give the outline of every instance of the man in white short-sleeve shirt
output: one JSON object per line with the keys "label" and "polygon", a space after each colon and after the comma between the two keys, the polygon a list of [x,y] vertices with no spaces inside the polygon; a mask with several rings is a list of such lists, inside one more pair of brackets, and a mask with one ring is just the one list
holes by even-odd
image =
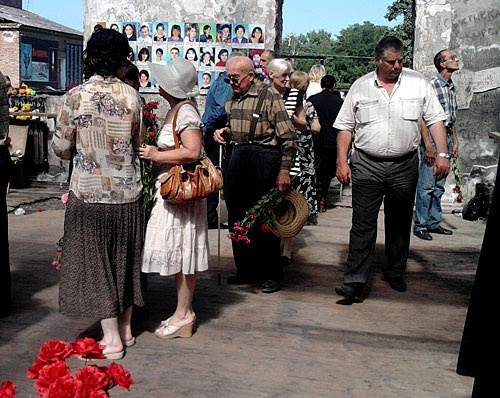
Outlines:
{"label": "man in white short-sleeve shirt", "polygon": [[[403,46],[401,41],[393,36],[388,36],[379,41],[375,49],[376,70],[363,76],[354,82],[333,125],[339,130],[337,141],[338,160],[337,177],[340,183],[346,184],[352,179],[352,199],[353,211],[348,260],[344,273],[344,285],[336,286],[335,291],[350,303],[363,301],[363,290],[369,276],[376,240],[378,213],[383,200],[385,217],[385,254],[382,266],[383,279],[396,291],[406,292],[404,277],[409,248],[410,232],[418,173],[418,148],[420,141],[420,121],[424,121],[431,133],[437,147],[438,156],[434,166],[434,173],[440,178],[445,178],[449,171],[449,158],[443,121],[446,116],[427,79],[422,75],[412,70],[403,68]],[[346,156],[354,133],[354,148],[349,165]]]}

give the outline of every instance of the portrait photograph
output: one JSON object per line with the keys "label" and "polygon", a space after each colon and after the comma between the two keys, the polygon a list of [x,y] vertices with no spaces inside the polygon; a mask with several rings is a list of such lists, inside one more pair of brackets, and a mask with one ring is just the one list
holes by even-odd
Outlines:
{"label": "portrait photograph", "polygon": [[156,22],[154,23],[153,24],[153,41],[161,43],[163,42],[167,42],[168,34],[168,23],[166,22]]}
{"label": "portrait photograph", "polygon": [[216,25],[212,23],[201,23],[199,24],[200,30],[200,34],[199,39],[200,43],[215,44],[216,29]]}
{"label": "portrait photograph", "polygon": [[138,23],[137,30],[139,32],[137,36],[137,46],[140,47],[145,47],[152,46],[153,39],[152,38],[152,23],[148,22],[140,22],[142,23]]}
{"label": "portrait photograph", "polygon": [[195,67],[197,70],[199,66],[200,52],[200,48],[197,46],[184,45],[184,58],[191,62]]}
{"label": "portrait photograph", "polygon": [[227,60],[229,55],[232,51],[230,47],[216,47],[215,50],[215,55],[216,53],[215,60],[215,65],[217,70],[225,69]]}
{"label": "portrait photograph", "polygon": [[129,41],[134,41],[134,43],[137,39],[137,23],[135,22],[124,22],[122,25],[122,32]]}
{"label": "portrait photograph", "polygon": [[180,22],[172,22],[174,23],[169,23],[169,32],[168,41],[169,45],[172,44],[178,44],[182,45],[183,43],[184,31],[184,23]]}
{"label": "portrait photograph", "polygon": [[152,62],[152,47],[137,47],[137,52],[136,59],[135,63],[138,69],[141,70],[141,68],[148,68],[148,66],[147,62]]}
{"label": "portrait photograph", "polygon": [[91,31],[92,33],[97,31],[98,30],[102,28],[106,28],[106,22],[95,22],[91,24]]}
{"label": "portrait photograph", "polygon": [[108,22],[107,25],[108,28],[111,29],[116,30],[114,31],[122,32],[122,23],[120,22]]}
{"label": "portrait photograph", "polygon": [[264,51],[264,49],[249,49],[248,51],[248,55],[251,60],[252,60],[254,67],[254,68],[259,69],[261,68],[260,57],[261,55]]}
{"label": "portrait photograph", "polygon": [[232,44],[231,43],[231,24],[217,24],[216,26],[217,32],[216,34],[217,36],[216,42],[219,44],[228,45]]}
{"label": "portrait photograph", "polygon": [[200,50],[200,56],[199,69],[202,70],[214,70],[215,66],[214,57],[214,47],[201,47]]}
{"label": "portrait photograph", "polygon": [[137,47],[134,41],[133,43],[129,42],[129,43],[129,54],[127,57],[128,60],[135,63],[137,54]]}
{"label": "portrait photograph", "polygon": [[167,49],[168,49],[167,58],[167,62],[175,58],[180,57],[182,58],[183,56],[183,46],[181,45],[178,46],[174,45],[169,45]]}
{"label": "portrait photograph", "polygon": [[249,40],[248,39],[248,24],[233,24],[233,30],[232,43],[233,47],[248,47]]}
{"label": "portrait photograph", "polygon": [[249,24],[249,30],[248,28],[249,36],[249,44],[250,48],[255,48],[264,49],[265,47],[265,24]]}
{"label": "portrait photograph", "polygon": [[187,23],[185,24],[184,37],[184,43],[187,44],[191,43],[194,44],[199,42],[199,24],[197,23]]}
{"label": "portrait photograph", "polygon": [[165,65],[168,61],[167,47],[166,46],[154,45],[152,48],[152,60],[151,62],[156,64]]}
{"label": "portrait photograph", "polygon": [[151,91],[152,88],[151,73],[148,68],[142,68],[144,69],[139,68],[139,91]]}
{"label": "portrait photograph", "polygon": [[199,88],[200,94],[207,94],[215,78],[215,73],[211,71],[200,71],[199,74],[198,84]]}

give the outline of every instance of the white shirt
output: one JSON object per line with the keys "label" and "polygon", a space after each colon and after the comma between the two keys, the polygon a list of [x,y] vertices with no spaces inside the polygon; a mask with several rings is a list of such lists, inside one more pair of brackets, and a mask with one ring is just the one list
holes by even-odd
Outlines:
{"label": "white shirt", "polygon": [[145,38],[141,38],[143,37],[139,35],[137,38],[137,44],[138,48],[150,46],[152,46],[152,38],[148,36]]}
{"label": "white shirt", "polygon": [[376,71],[367,74],[356,80],[349,91],[333,126],[337,130],[355,131],[354,140],[355,147],[371,155],[379,157],[392,157],[404,155],[416,149],[420,142],[420,123],[422,118],[428,126],[447,118],[429,82],[422,74],[404,67],[390,97],[385,88],[378,82]]}

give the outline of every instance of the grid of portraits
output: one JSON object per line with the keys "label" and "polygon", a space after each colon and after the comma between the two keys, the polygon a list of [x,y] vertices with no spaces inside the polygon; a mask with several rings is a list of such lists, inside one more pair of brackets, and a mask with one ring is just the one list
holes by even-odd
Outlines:
{"label": "grid of portraits", "polygon": [[256,68],[260,68],[260,56],[264,50],[265,42],[265,24],[194,22],[94,22],[91,27],[94,31],[97,25],[119,31],[128,39],[130,46],[129,59],[136,64],[140,73],[140,91],[157,91],[156,85],[146,62],[165,64],[173,58],[182,57],[190,61],[195,67],[199,73],[198,86],[201,94],[206,94],[211,85],[221,72],[225,71],[227,58],[232,51],[239,51],[249,56],[252,60]]}

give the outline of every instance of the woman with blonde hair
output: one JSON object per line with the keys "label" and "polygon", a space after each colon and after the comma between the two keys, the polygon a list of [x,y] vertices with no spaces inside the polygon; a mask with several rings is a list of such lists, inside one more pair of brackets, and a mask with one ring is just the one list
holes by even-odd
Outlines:
{"label": "woman with blonde hair", "polygon": [[[296,133],[299,138],[299,154],[301,150],[300,146],[302,141],[301,135],[307,133],[307,125],[303,105],[303,94],[296,88],[287,87],[290,80],[290,76],[292,68],[288,61],[278,58],[274,58],[267,66],[267,71],[271,86],[275,88],[281,95],[285,103],[285,107],[292,123],[296,129]],[[289,265],[293,261],[292,246],[292,239],[282,239],[283,247],[281,261],[283,265]],[[298,175],[301,170],[300,167],[296,161],[290,172],[290,176]],[[295,178],[293,185],[296,187],[305,183],[302,179],[302,174]],[[304,88],[304,83],[300,85]]]}
{"label": "woman with blonde hair", "polygon": [[326,75],[326,71],[325,67],[321,64],[317,64],[312,66],[309,72],[309,86],[306,93],[306,99],[310,98],[309,97],[322,91],[321,84],[320,84],[322,77]]}

